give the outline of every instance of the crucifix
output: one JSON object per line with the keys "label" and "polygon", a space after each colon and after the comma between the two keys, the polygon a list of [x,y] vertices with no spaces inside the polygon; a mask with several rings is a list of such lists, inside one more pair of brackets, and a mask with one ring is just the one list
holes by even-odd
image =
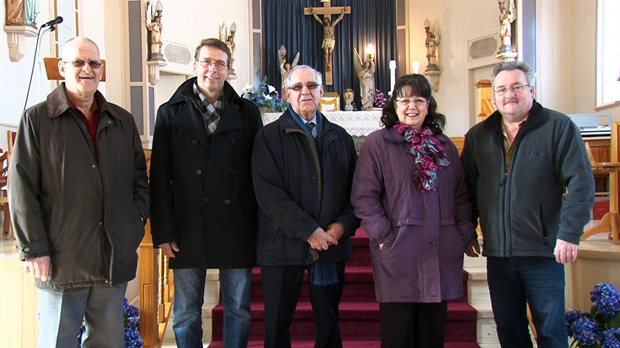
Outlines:
{"label": "crucifix", "polygon": [[[325,62],[326,64],[324,77],[325,77],[325,85],[333,85],[333,59],[332,55],[335,44],[334,27],[341,21],[345,14],[351,14],[351,6],[336,7],[332,7],[329,1],[326,2],[322,1],[324,7],[308,7],[304,8],[304,15],[313,15],[316,20],[323,26],[324,32],[324,37],[322,47],[325,52]],[[333,23],[331,20],[331,14],[341,14]],[[317,15],[323,15],[323,19],[322,19]]]}

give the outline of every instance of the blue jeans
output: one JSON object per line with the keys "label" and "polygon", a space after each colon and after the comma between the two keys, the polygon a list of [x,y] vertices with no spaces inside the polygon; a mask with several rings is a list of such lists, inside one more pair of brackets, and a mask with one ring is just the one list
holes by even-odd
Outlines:
{"label": "blue jeans", "polygon": [[39,313],[41,334],[38,347],[76,347],[78,343],[78,335],[83,321],[85,325],[85,330],[82,336],[82,347],[124,347],[124,332],[123,303],[127,282],[112,287],[108,286],[97,286],[60,290],[41,289],[39,293],[40,297],[40,308]]}
{"label": "blue jeans", "polygon": [[[181,348],[203,348],[202,341],[203,334],[202,321],[202,308],[204,301],[204,294],[206,275],[206,269],[194,268],[190,269],[174,269],[175,296],[174,309],[174,320],[173,327],[177,345]],[[220,269],[221,292],[222,300],[225,308],[224,313],[224,348],[246,348],[248,343],[251,320],[250,304],[252,268],[240,268],[238,269]]]}
{"label": "blue jeans", "polygon": [[564,265],[557,263],[554,258],[536,257],[487,257],[487,273],[491,299],[499,340],[502,348],[512,347],[519,348],[533,347],[528,330],[527,308],[528,304],[537,334],[538,347],[553,348],[560,347],[564,348],[568,347],[568,339],[565,321],[565,278]]}

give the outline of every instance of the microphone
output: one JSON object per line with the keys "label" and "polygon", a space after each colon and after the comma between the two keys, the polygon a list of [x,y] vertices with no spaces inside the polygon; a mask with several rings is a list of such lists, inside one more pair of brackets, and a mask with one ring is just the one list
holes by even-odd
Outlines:
{"label": "microphone", "polygon": [[54,19],[49,21],[41,26],[41,28],[50,27],[55,26],[53,25],[59,24],[63,22],[63,17],[61,16],[59,16]]}
{"label": "microphone", "polygon": [[42,31],[43,28],[48,27],[43,33],[47,32],[51,32],[55,30],[57,25],[63,22],[63,16],[59,16],[54,19],[49,21],[41,26],[38,31],[34,54],[32,67],[25,101],[23,110],[25,111],[27,104],[30,90],[36,61],[37,57],[37,53],[39,48],[39,44]]}

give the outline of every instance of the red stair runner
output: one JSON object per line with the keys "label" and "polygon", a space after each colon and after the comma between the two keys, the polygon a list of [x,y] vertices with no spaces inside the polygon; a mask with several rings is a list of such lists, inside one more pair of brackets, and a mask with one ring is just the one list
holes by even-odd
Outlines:
{"label": "red stair runner", "polygon": [[[346,264],[345,284],[340,307],[340,327],[344,348],[380,348],[380,324],[379,305],[376,301],[372,272],[368,237],[363,229],[358,229],[356,236],[352,238],[354,260]],[[462,297],[449,302],[448,307],[448,319],[445,348],[480,348],[476,341],[476,326],[477,314],[475,309],[467,303],[467,293]],[[294,348],[314,348],[315,329],[314,316],[310,305],[307,285],[303,284],[301,293],[291,330]],[[256,267],[253,271],[252,290],[252,321],[249,348],[263,347],[264,331],[264,298],[260,275],[260,268]],[[213,341],[208,347],[217,348],[223,347],[223,306],[220,302],[212,311],[212,335]],[[463,281],[465,292],[467,288],[467,275],[464,271]]]}

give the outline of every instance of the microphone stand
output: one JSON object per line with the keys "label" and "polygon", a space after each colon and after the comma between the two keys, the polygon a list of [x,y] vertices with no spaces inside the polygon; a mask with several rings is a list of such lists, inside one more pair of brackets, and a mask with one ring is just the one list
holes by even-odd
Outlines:
{"label": "microphone stand", "polygon": [[25,111],[27,104],[33,76],[34,70],[35,65],[37,60],[37,54],[39,46],[39,40],[42,34],[46,33],[47,32],[51,32],[55,30],[57,26],[53,25],[48,27],[47,27],[45,31],[42,33],[41,31],[44,27],[40,27],[38,31],[33,60],[30,77],[27,92],[26,98],[23,109],[22,113]]}

